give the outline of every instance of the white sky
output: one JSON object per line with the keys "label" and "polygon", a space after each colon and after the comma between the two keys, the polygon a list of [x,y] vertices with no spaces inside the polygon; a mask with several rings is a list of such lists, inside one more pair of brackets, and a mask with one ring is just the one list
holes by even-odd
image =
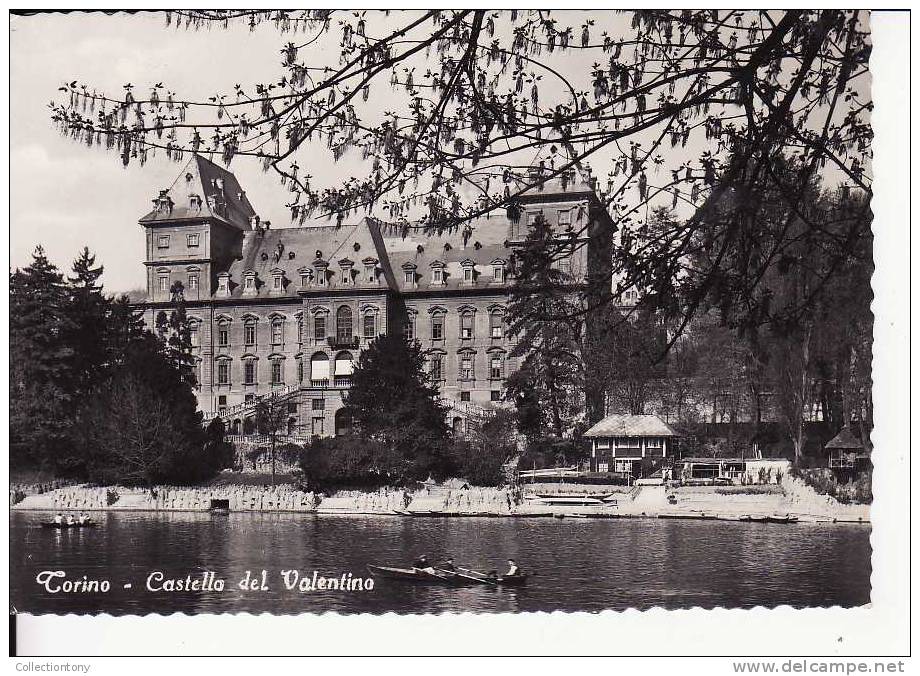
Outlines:
{"label": "white sky", "polygon": [[[165,28],[164,14],[106,15],[101,14],[10,16],[11,90],[11,268],[26,265],[36,244],[42,244],[53,262],[66,270],[81,247],[87,244],[105,267],[103,281],[108,292],[123,291],[144,286],[144,238],[137,219],[149,211],[157,189],[169,187],[183,165],[170,162],[162,152],[141,167],[136,161],[123,168],[117,154],[95,147],[91,149],[60,135],[52,124],[47,106],[64,82],[77,79],[120,96],[124,83],[135,82],[138,91],[148,93],[150,84],[162,81],[174,90],[194,97],[232,89],[233,84],[256,81],[260,72],[279,70],[280,35],[270,27],[258,32],[213,30],[206,34]],[[254,163],[238,162],[231,166],[263,218],[286,224],[284,204],[288,197],[274,176],[263,175]]]}

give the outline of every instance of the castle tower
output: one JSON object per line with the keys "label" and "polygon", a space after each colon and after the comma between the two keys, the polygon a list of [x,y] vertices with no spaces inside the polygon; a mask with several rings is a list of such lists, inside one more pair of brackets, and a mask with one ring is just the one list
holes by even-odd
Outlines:
{"label": "castle tower", "polygon": [[240,257],[244,232],[258,225],[258,217],[234,175],[199,155],[193,155],[172,185],[153,198],[154,209],[139,220],[146,233],[147,302],[166,302],[170,300],[170,288],[177,281],[183,284],[186,300],[209,299],[216,288],[218,273],[227,268],[234,258]]}

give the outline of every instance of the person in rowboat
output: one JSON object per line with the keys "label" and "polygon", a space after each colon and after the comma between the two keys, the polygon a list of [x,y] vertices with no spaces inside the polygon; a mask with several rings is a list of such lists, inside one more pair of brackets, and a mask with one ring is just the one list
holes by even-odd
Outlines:
{"label": "person in rowboat", "polygon": [[422,569],[430,567],[430,563],[429,563],[425,554],[421,554],[413,563],[414,567]]}
{"label": "person in rowboat", "polygon": [[444,570],[450,571],[452,572],[456,571],[456,566],[455,568],[453,557],[448,557],[439,567]]}
{"label": "person in rowboat", "polygon": [[513,559],[509,559],[508,562],[509,566],[509,570],[506,572],[505,577],[513,577],[519,575],[519,569],[517,565]]}

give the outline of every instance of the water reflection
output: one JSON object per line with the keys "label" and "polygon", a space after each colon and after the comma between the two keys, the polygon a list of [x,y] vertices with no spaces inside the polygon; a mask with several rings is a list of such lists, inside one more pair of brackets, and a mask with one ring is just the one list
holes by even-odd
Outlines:
{"label": "water reflection", "polygon": [[[298,613],[307,612],[503,612],[668,607],[861,605],[869,602],[870,546],[867,526],[746,524],[730,522],[658,520],[456,519],[276,514],[122,513],[104,515],[100,529],[49,530],[39,527],[49,514],[18,512],[11,515],[11,596],[14,607],[23,612],[195,613],[246,612]],[[452,555],[459,564],[486,571],[503,568],[510,557],[538,575],[521,588],[443,587],[376,578],[372,591],[313,590],[304,592],[284,588],[282,570],[298,570],[302,576],[368,577],[367,564],[401,565],[423,552],[432,560]],[[48,594],[34,582],[40,570],[64,570],[70,578],[110,579],[113,588],[108,594]],[[225,581],[224,591],[147,592],[146,577],[155,570],[173,578],[198,577],[210,570]],[[248,570],[257,579],[267,570],[268,590],[241,589],[238,585]]]}

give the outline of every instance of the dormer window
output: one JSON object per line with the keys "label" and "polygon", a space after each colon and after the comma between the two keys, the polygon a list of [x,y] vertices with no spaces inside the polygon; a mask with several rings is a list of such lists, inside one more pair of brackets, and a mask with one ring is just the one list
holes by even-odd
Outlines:
{"label": "dormer window", "polygon": [[493,264],[493,280],[497,283],[503,283],[505,280],[505,269],[503,265],[497,264]]}
{"label": "dormer window", "polygon": [[444,285],[446,276],[445,271],[445,264],[439,261],[435,261],[431,264],[432,270],[432,285]]}
{"label": "dormer window", "polygon": [[174,202],[169,195],[167,190],[160,190],[159,195],[153,200],[157,213],[164,214],[171,214]]}
{"label": "dormer window", "polygon": [[345,285],[351,285],[353,281],[352,274],[352,270],[354,263],[349,259],[346,258],[339,261],[339,265],[341,270],[342,284]]}
{"label": "dormer window", "polygon": [[221,297],[225,297],[229,296],[229,277],[228,273],[221,273],[218,277],[218,282],[217,295]]}
{"label": "dormer window", "polygon": [[475,265],[474,261],[469,259],[462,261],[461,265],[463,270],[463,283],[469,285],[475,283]]}
{"label": "dormer window", "polygon": [[365,282],[371,284],[376,283],[377,279],[376,267],[378,261],[375,259],[370,257],[363,260],[364,268],[364,276]]}
{"label": "dormer window", "polygon": [[190,210],[195,211],[200,211],[202,207],[202,200],[200,196],[196,194],[191,194],[189,197],[189,204]]}
{"label": "dormer window", "polygon": [[327,265],[326,261],[318,260],[314,262],[315,277],[314,278],[316,286],[326,286],[327,277],[326,275]]}
{"label": "dormer window", "polygon": [[272,293],[277,294],[283,293],[284,289],[284,271],[279,268],[271,269],[272,283]]}
{"label": "dormer window", "polygon": [[250,270],[245,272],[244,273],[244,295],[255,295],[257,292],[257,283],[255,270]]}
{"label": "dormer window", "polygon": [[159,235],[157,240],[158,248],[162,249],[169,248],[170,242],[170,235]]}
{"label": "dormer window", "polygon": [[402,265],[402,269],[404,274],[404,281],[407,286],[414,287],[416,284],[417,279],[416,274],[416,264],[409,262],[407,262]]}
{"label": "dormer window", "polygon": [[190,248],[197,248],[199,245],[199,234],[196,233],[192,234],[187,234],[187,246]]}

